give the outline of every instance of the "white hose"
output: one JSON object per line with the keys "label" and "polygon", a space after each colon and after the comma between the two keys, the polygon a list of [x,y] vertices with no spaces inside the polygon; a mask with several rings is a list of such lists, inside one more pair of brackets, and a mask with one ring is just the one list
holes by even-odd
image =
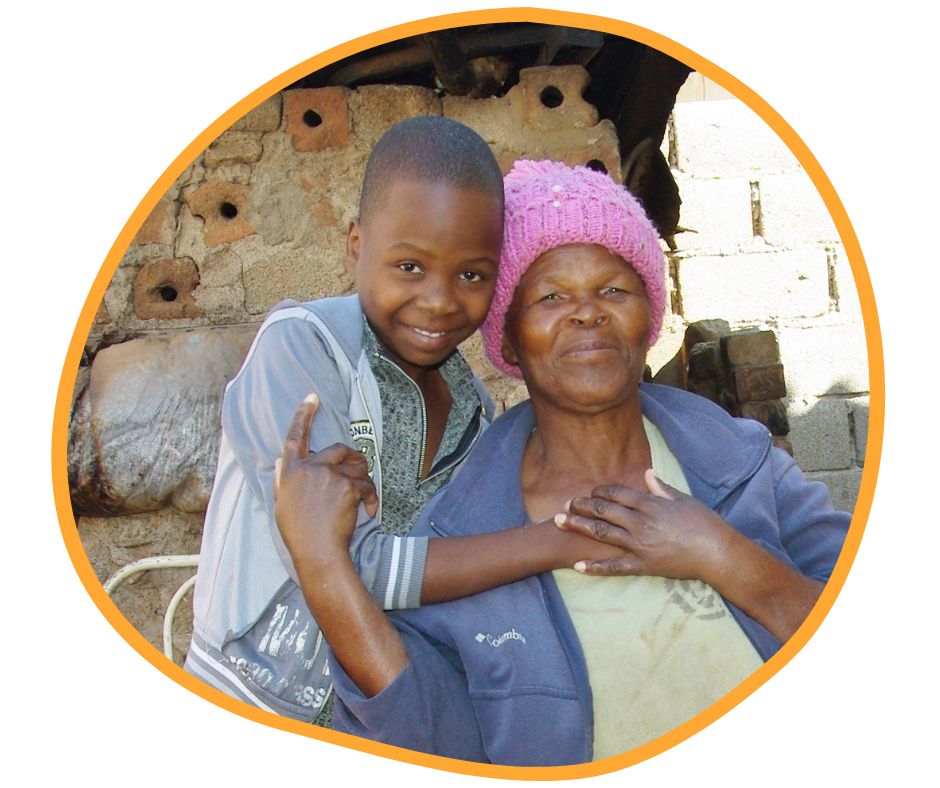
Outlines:
{"label": "white hose", "polygon": [[[152,569],[198,567],[199,555],[176,555],[174,556],[162,556],[140,559],[125,566],[112,575],[103,585],[106,593],[110,596],[117,586],[127,578],[135,574]],[[164,655],[173,660],[172,628],[177,608],[183,597],[194,585],[196,581],[195,573],[179,587],[173,596],[164,615],[163,635]]]}

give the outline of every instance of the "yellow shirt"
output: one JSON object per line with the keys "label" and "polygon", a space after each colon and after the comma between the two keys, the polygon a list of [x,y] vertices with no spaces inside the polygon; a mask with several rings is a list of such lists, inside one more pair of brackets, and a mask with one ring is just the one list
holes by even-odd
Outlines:
{"label": "yellow shirt", "polygon": [[[680,581],[658,577],[588,577],[568,568],[553,573],[580,641],[585,657],[593,696],[594,718],[594,761],[628,751],[670,731],[716,702],[764,663],[727,608],[719,594],[701,581]],[[690,490],[681,468],[656,427],[644,417],[643,422],[651,448],[653,469],[661,480],[688,495]]]}

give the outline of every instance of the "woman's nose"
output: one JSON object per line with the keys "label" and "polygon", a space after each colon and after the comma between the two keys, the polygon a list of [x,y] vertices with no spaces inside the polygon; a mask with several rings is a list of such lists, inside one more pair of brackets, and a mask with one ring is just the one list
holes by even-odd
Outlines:
{"label": "woman's nose", "polygon": [[569,316],[569,320],[575,324],[589,326],[600,325],[607,321],[609,316],[603,306],[596,299],[588,297],[579,299],[573,303],[573,309]]}

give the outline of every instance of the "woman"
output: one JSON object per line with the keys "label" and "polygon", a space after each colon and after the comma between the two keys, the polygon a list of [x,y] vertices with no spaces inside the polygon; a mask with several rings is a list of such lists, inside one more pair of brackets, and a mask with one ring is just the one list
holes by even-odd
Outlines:
{"label": "woman", "polygon": [[[816,602],[838,556],[851,517],[834,511],[823,484],[808,484],[788,454],[773,448],[765,427],[733,418],[711,403],[686,392],[641,384],[647,349],[656,340],[665,307],[664,262],[655,233],[636,200],[607,177],[580,167],[522,161],[506,178],[506,232],[494,302],[483,330],[487,355],[501,370],[526,380],[531,399],[506,413],[484,434],[456,479],[429,505],[413,532],[447,536],[487,533],[546,518],[619,548],[617,557],[547,573],[462,600],[387,617],[354,615],[348,626],[361,635],[359,649],[337,651],[334,684],[342,702],[336,729],[414,749],[463,759],[522,765],[555,765],[608,757],[654,739],[711,705],[756,669],[798,628]],[[344,609],[343,595],[312,578],[303,587],[313,611]],[[302,532],[279,520],[287,544],[302,553]]]}

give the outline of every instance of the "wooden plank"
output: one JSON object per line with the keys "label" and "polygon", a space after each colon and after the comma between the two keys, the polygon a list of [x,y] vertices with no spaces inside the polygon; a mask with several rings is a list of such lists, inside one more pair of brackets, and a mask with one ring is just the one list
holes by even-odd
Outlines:
{"label": "wooden plank", "polygon": [[[430,67],[433,63],[432,56],[426,44],[398,51],[387,53],[350,64],[336,71],[330,78],[330,85],[349,85],[366,80],[378,81],[424,67]],[[481,56],[498,54],[530,46],[544,45],[554,26],[533,24],[522,28],[496,30],[473,34],[459,39],[465,57],[469,59]],[[574,47],[599,48],[603,43],[603,33],[575,28],[565,28],[559,47]]]}
{"label": "wooden plank", "polygon": [[428,51],[440,83],[448,94],[458,96],[468,95],[477,85],[477,80],[462,50],[460,42],[455,32],[449,29],[423,35],[425,45]]}

